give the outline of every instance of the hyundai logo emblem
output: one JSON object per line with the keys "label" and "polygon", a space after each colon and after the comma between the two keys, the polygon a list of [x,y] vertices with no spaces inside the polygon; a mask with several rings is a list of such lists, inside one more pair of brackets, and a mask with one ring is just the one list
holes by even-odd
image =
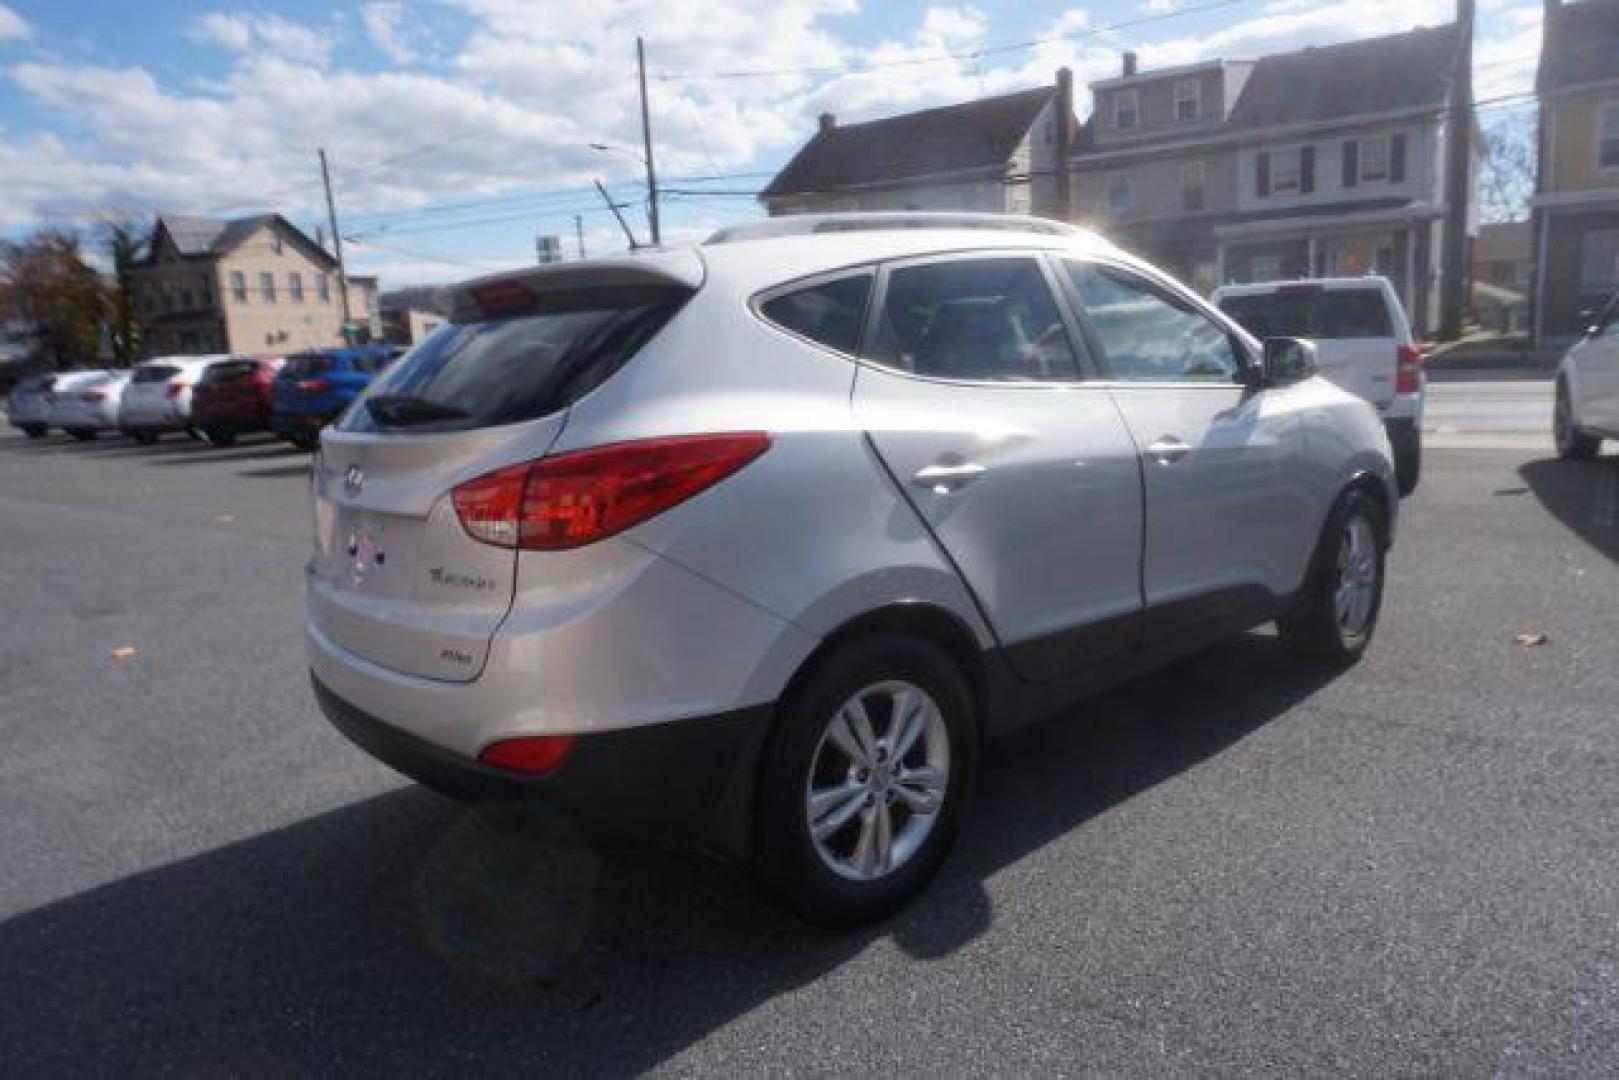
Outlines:
{"label": "hyundai logo emblem", "polygon": [[357,465],[351,465],[346,471],[344,479],[344,492],[350,497],[357,497],[363,489],[364,483],[364,471]]}

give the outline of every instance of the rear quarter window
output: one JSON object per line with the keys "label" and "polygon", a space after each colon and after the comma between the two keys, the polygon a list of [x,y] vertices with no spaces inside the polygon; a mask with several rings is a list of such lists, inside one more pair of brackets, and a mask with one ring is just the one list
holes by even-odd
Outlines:
{"label": "rear quarter window", "polygon": [[133,373],[130,381],[134,384],[144,384],[164,382],[179,372],[179,368],[171,365],[151,365],[137,368]]}
{"label": "rear quarter window", "polygon": [[856,353],[873,280],[871,273],[859,274],[811,285],[773,296],[758,305],[759,313],[769,322],[833,350],[852,355]]}
{"label": "rear quarter window", "polygon": [[288,358],[281,370],[281,374],[291,378],[301,378],[323,374],[333,369],[333,358],[317,354],[299,354]]}

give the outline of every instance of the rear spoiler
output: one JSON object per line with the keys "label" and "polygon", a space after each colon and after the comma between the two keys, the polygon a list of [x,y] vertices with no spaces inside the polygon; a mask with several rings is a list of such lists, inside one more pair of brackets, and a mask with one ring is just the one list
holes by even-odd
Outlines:
{"label": "rear spoiler", "polygon": [[557,263],[492,275],[443,289],[438,298],[452,322],[468,322],[546,311],[563,311],[602,306],[604,292],[611,292],[613,302],[627,304],[646,302],[675,293],[694,293],[704,282],[707,271],[700,257],[692,250],[677,250]]}

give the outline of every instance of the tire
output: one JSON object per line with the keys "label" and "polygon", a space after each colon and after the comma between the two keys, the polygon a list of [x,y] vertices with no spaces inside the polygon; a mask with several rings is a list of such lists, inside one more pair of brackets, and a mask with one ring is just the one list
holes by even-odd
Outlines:
{"label": "tire", "polygon": [[301,433],[288,436],[293,445],[299,449],[308,452],[312,452],[317,448],[319,440],[317,435]]}
{"label": "tire", "polygon": [[72,429],[66,429],[68,434],[77,440],[86,442],[96,440],[98,432],[93,429],[74,428]]}
{"label": "tire", "polygon": [[[1382,507],[1366,492],[1354,487],[1343,492],[1324,526],[1310,572],[1294,610],[1276,621],[1283,644],[1297,655],[1344,664],[1357,662],[1370,644],[1380,611],[1386,564],[1386,521]],[[1364,591],[1352,587],[1341,593],[1345,574],[1358,564],[1357,576]]]}
{"label": "tire", "polygon": [[1597,454],[1601,443],[1600,439],[1581,430],[1574,424],[1572,405],[1566,381],[1559,378],[1556,387],[1553,424],[1554,442],[1559,456],[1566,460],[1592,460]]}
{"label": "tire", "polygon": [[[961,673],[944,650],[921,638],[887,633],[853,641],[826,657],[783,698],[759,774],[754,875],[765,894],[806,921],[829,926],[852,926],[878,921],[905,904],[925,886],[945,857],[965,815],[973,783],[979,744],[972,698]],[[857,735],[854,705],[858,700],[877,750],[861,759],[842,747],[870,746],[873,740]],[[818,820],[826,830],[818,840],[812,829],[812,788],[823,792]],[[893,732],[895,715],[916,717],[914,734]],[[888,867],[881,856],[882,821],[889,825]],[[910,743],[898,758],[891,753],[894,737]]]}
{"label": "tire", "polygon": [[202,433],[203,438],[211,445],[218,447],[230,447],[236,444],[237,438],[235,432],[214,428],[203,428]]}
{"label": "tire", "polygon": [[48,432],[48,427],[41,425],[27,425],[22,428],[27,438],[36,440],[44,438]]}
{"label": "tire", "polygon": [[130,432],[130,437],[137,443],[141,445],[153,445],[157,443],[159,437],[156,432],[139,430]]}
{"label": "tire", "polygon": [[1410,496],[1416,489],[1420,481],[1422,461],[1422,445],[1420,432],[1414,427],[1408,431],[1403,431],[1393,442],[1394,463],[1398,492],[1401,498]]}

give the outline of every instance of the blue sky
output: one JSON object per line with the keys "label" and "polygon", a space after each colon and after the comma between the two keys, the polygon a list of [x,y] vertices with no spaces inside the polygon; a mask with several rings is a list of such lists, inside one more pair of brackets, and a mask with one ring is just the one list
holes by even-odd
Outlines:
{"label": "blue sky", "polygon": [[[760,213],[748,195],[806,139],[823,109],[849,121],[1048,83],[1058,65],[1072,66],[1080,83],[1115,73],[1121,50],[1135,48],[1148,68],[1213,57],[1242,58],[1448,21],[1455,9],[1447,0],[1367,0],[1351,5],[1294,0],[1128,0],[1084,4],[1025,2],[930,3],[896,0],[359,0],[257,3],[199,0],[0,0],[0,232],[15,235],[43,222],[80,226],[109,211],[241,214],[274,208],[312,229],[321,212],[315,147],[331,153],[352,261],[392,285],[451,278],[531,260],[537,233],[573,234],[575,213],[583,216],[587,247],[597,252],[623,247],[622,237],[588,183],[598,175],[626,202],[635,227],[645,229],[636,158],[627,150],[597,151],[590,143],[638,147],[633,41],[647,39],[659,168],[677,190],[715,192],[672,196],[664,206],[665,234],[678,240]],[[1522,93],[1533,70],[1541,7],[1539,0],[1481,0],[1477,60],[1480,98]]]}

